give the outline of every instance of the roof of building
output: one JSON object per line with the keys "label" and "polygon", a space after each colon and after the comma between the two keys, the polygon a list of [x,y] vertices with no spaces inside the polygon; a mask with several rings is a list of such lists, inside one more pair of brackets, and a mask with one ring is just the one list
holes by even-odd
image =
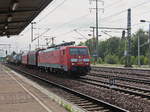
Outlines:
{"label": "roof of building", "polygon": [[8,36],[8,37],[12,35],[17,35],[23,31],[33,20],[47,5],[53,1],[54,0],[0,0],[0,36]]}

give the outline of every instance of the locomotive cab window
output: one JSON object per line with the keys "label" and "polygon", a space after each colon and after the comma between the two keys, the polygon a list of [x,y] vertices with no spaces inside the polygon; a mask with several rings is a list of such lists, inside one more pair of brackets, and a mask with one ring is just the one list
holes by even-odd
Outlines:
{"label": "locomotive cab window", "polygon": [[86,48],[70,48],[70,55],[88,55],[88,49]]}

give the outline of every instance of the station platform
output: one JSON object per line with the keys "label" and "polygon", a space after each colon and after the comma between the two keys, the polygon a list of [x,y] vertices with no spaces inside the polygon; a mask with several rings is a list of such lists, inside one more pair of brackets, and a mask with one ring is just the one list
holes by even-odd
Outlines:
{"label": "station platform", "polygon": [[0,65],[0,112],[69,112],[61,106],[59,105],[51,99],[45,94],[40,91],[28,83],[24,81],[18,76],[13,72],[11,71],[1,64]]}

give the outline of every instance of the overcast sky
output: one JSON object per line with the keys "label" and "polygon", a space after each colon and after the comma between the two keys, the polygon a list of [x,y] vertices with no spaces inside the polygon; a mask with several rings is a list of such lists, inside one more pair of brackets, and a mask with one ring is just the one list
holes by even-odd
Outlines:
{"label": "overcast sky", "polygon": [[[76,41],[76,43],[79,43],[80,41],[84,41],[89,38],[88,34],[92,34],[91,29],[88,27],[93,26],[95,26],[95,10],[90,8],[95,8],[95,4],[94,0],[93,1],[85,0],[53,0],[53,2],[39,14],[39,16],[34,20],[36,23],[34,26],[34,38],[41,34],[40,39],[40,44],[43,45],[45,44],[45,39],[47,35],[50,39],[52,37],[56,37],[55,39],[55,43],[57,44],[62,42],[63,41]],[[127,24],[127,9],[130,8],[132,9],[132,33],[136,32],[139,28],[143,28],[144,30],[148,30],[148,23],[140,23],[139,21],[142,19],[150,20],[150,0],[104,0],[104,6],[102,2],[99,2],[99,26],[104,27],[117,27],[126,28]],[[35,48],[37,44],[37,40],[31,43],[31,26],[29,25],[20,35],[11,37],[11,38],[2,37],[0,38],[0,42],[3,43],[11,44],[12,46],[13,47],[9,50],[12,51],[14,50],[18,52],[21,50],[28,50],[29,48],[29,44],[31,44],[33,50]],[[101,41],[111,37],[112,36],[121,36],[121,31],[111,30],[99,30],[99,34],[102,35],[99,39]],[[103,31],[107,32],[108,34],[109,35],[104,34]],[[76,29],[77,32],[73,31]],[[104,13],[103,11],[102,9],[104,9]]]}

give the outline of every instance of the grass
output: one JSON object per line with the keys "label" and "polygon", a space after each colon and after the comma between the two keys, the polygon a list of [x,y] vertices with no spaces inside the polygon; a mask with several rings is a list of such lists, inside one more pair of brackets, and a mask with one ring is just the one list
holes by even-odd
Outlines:
{"label": "grass", "polygon": [[77,112],[79,111],[74,111],[71,106],[70,104],[64,104],[62,101],[61,104],[68,112]]}

